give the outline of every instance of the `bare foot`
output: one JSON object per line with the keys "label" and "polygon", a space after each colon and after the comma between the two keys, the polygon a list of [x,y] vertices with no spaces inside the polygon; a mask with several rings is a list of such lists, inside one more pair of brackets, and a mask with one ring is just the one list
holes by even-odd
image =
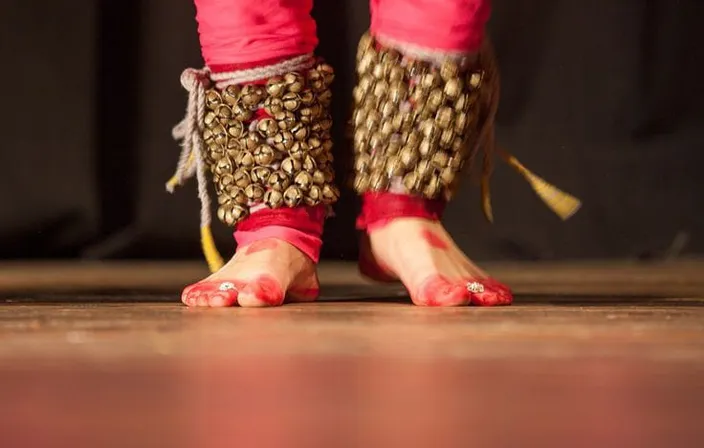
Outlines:
{"label": "bare foot", "polygon": [[286,298],[295,302],[314,301],[317,297],[320,289],[314,262],[288,242],[272,238],[258,241],[238,249],[232,259],[220,270],[201,281],[185,288],[182,294],[182,302],[188,306],[215,307],[224,307],[238,305],[245,307],[258,307],[277,306],[283,304]]}
{"label": "bare foot", "polygon": [[454,242],[440,222],[419,218],[398,218],[383,227],[370,232],[367,241],[363,240],[360,250],[360,271],[365,275],[379,281],[400,280],[409,292],[411,298],[416,305],[431,306],[458,306],[471,304],[484,306],[509,305],[512,301],[511,291],[505,286],[490,277],[467,258]]}

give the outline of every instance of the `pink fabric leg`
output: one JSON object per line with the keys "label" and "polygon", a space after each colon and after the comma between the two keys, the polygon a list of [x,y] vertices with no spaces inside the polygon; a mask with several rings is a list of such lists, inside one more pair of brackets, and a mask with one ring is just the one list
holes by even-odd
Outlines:
{"label": "pink fabric leg", "polygon": [[433,50],[453,52],[472,52],[478,50],[483,39],[485,26],[490,16],[491,0],[370,0],[371,14],[371,32],[377,36]]}
{"label": "pink fabric leg", "polygon": [[201,47],[204,60],[209,67],[236,64],[250,64],[254,62],[276,60],[313,52],[318,42],[316,34],[316,24],[310,14],[314,0],[195,0]]}

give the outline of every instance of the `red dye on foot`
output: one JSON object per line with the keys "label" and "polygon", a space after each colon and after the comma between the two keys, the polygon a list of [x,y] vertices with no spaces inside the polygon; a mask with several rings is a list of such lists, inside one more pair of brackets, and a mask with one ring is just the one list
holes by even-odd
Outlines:
{"label": "red dye on foot", "polygon": [[449,245],[443,239],[433,232],[427,229],[424,229],[421,234],[421,238],[423,238],[431,247],[443,250],[449,249]]}
{"label": "red dye on foot", "polygon": [[263,239],[265,240],[256,241],[249,245],[246,250],[245,254],[247,255],[263,251],[277,248],[279,245],[279,243],[273,239]]}
{"label": "red dye on foot", "polygon": [[268,275],[264,275],[252,280],[246,284],[243,291],[250,293],[256,297],[260,301],[270,306],[277,306],[282,304],[284,300],[284,292],[279,282],[274,278]]}
{"label": "red dye on foot", "polygon": [[232,306],[237,303],[239,285],[235,285],[235,289],[231,289],[221,290],[222,281],[208,281],[206,282],[201,282],[191,285],[184,289],[182,296],[182,302],[188,306],[202,306],[221,307]]}
{"label": "red dye on foot", "polygon": [[420,284],[415,294],[412,294],[411,298],[416,305],[427,306],[456,306],[467,305],[470,301],[470,295],[463,283],[452,282],[442,275],[435,275],[428,278]]}

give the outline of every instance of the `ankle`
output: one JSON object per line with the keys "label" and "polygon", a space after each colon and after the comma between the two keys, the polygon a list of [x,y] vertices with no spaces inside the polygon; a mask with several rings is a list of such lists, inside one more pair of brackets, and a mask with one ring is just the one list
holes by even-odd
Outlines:
{"label": "ankle", "polygon": [[367,192],[362,195],[362,209],[356,223],[358,229],[369,233],[384,227],[396,219],[405,218],[418,218],[436,221],[441,219],[446,203],[437,199],[427,199],[417,196],[384,192]]}

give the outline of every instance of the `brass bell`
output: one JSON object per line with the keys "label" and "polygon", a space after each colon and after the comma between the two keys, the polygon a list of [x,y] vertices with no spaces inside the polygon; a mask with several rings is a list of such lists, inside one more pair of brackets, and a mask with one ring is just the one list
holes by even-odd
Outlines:
{"label": "brass bell", "polygon": [[440,74],[443,80],[447,82],[455,78],[459,75],[460,68],[458,63],[450,59],[445,59],[440,67]]}
{"label": "brass bell", "polygon": [[325,175],[322,170],[317,169],[312,173],[313,183],[317,185],[321,185],[325,183]]}
{"label": "brass bell", "polygon": [[423,195],[427,198],[432,199],[436,198],[442,191],[443,187],[441,181],[437,176],[433,175],[427,182],[423,191]]}
{"label": "brass bell", "polygon": [[245,194],[250,201],[254,202],[258,202],[262,200],[265,193],[264,189],[260,184],[250,183],[245,189]]}
{"label": "brass bell", "polygon": [[368,143],[369,148],[373,151],[382,149],[385,145],[386,140],[382,134],[378,132],[374,132],[369,138]]}
{"label": "brass bell", "polygon": [[229,226],[233,226],[239,222],[243,219],[248,215],[248,210],[242,206],[236,205],[232,205],[230,206],[223,206],[218,209],[218,216],[220,220]]}
{"label": "brass bell", "polygon": [[388,179],[382,171],[376,171],[371,174],[369,182],[369,186],[371,190],[377,191],[381,191],[385,190],[388,186]]}
{"label": "brass bell", "polygon": [[332,140],[330,137],[326,136],[323,140],[323,144],[322,142],[324,152],[329,153],[331,153],[333,146],[334,145]]}
{"label": "brass bell", "polygon": [[321,139],[316,135],[318,134],[312,134],[312,135],[308,140],[307,142],[309,147],[310,153],[315,156],[321,151],[323,146],[322,143]]}
{"label": "brass bell", "polygon": [[228,135],[226,129],[222,125],[218,125],[213,127],[211,131],[214,142],[220,145],[226,145],[227,143]]}
{"label": "brass bell", "polygon": [[227,189],[230,185],[235,185],[235,182],[234,175],[226,174],[217,179],[218,188],[222,189],[223,190]]}
{"label": "brass bell", "polygon": [[301,162],[297,160],[290,157],[287,157],[282,161],[281,166],[281,170],[285,172],[287,175],[292,176],[296,173],[301,170]]}
{"label": "brass bell", "polygon": [[304,80],[303,76],[299,73],[295,72],[288,72],[283,77],[285,86],[288,92],[294,93],[298,93],[302,91],[304,87]]}
{"label": "brass bell", "polygon": [[319,93],[318,98],[317,98],[319,103],[324,106],[328,106],[331,104],[332,100],[332,92],[330,89],[326,89]]}
{"label": "brass bell", "polygon": [[298,160],[302,160],[308,153],[308,146],[306,142],[295,141],[292,146],[288,153],[291,157]]}
{"label": "brass bell", "polygon": [[386,161],[385,167],[386,175],[389,177],[394,177],[401,176],[405,171],[405,165],[401,162],[400,158],[395,156],[390,156]]}
{"label": "brass bell", "polygon": [[420,60],[416,60],[409,64],[407,68],[411,77],[420,76],[426,74],[429,70],[429,65],[425,62]]}
{"label": "brass bell", "polygon": [[271,118],[263,118],[257,122],[256,126],[257,130],[263,138],[269,138],[274,136],[278,131],[278,127],[277,121]]}
{"label": "brass bell", "polygon": [[278,98],[282,97],[286,89],[285,83],[283,77],[279,76],[273,76],[267,81],[266,90],[268,95],[273,98]]}
{"label": "brass bell", "polygon": [[284,203],[283,199],[283,195],[281,191],[273,190],[267,190],[264,195],[263,200],[264,204],[271,209],[275,209],[281,207]]}
{"label": "brass bell", "polygon": [[210,111],[204,115],[204,123],[206,127],[211,128],[217,125],[220,122],[217,120],[217,116],[214,112]]}
{"label": "brass bell", "polygon": [[352,95],[353,101],[355,105],[361,105],[363,102],[367,94],[359,85],[358,85],[353,88]]}
{"label": "brass bell", "polygon": [[241,102],[245,107],[250,109],[257,105],[264,99],[264,95],[262,89],[256,85],[250,84],[242,87],[240,99]]}
{"label": "brass bell", "polygon": [[239,143],[241,147],[245,150],[253,150],[261,144],[261,139],[258,133],[250,132],[246,135],[239,139]]}
{"label": "brass bell", "polygon": [[355,192],[359,193],[363,193],[369,189],[369,182],[370,178],[367,173],[357,173],[354,179],[353,186]]}
{"label": "brass bell", "polygon": [[439,128],[443,129],[447,129],[452,127],[454,118],[454,112],[452,108],[446,106],[439,109],[436,114],[435,118],[435,122]]}
{"label": "brass bell", "polygon": [[413,103],[419,105],[425,105],[428,99],[430,91],[428,90],[416,87],[410,94],[410,98]]}
{"label": "brass bell", "polygon": [[331,183],[333,182],[335,177],[335,173],[333,167],[329,165],[327,166],[320,166],[321,172],[322,170],[325,177],[325,182],[327,183]]}
{"label": "brass bell", "polygon": [[332,128],[332,120],[328,117],[319,120],[315,125],[319,126],[322,132],[327,132],[331,130]]}
{"label": "brass bell", "polygon": [[291,132],[287,131],[282,131],[274,136],[274,145],[279,151],[286,152],[292,148],[294,142],[294,138]]}
{"label": "brass bell", "polygon": [[310,87],[316,91],[324,90],[325,86],[323,76],[317,69],[313,68],[308,71],[307,78],[307,83]]}
{"label": "brass bell", "polygon": [[414,150],[418,149],[422,140],[422,135],[415,131],[409,132],[404,143],[404,147]]}
{"label": "brass bell", "polygon": [[449,167],[444,169],[440,172],[439,177],[444,184],[447,185],[452,185],[456,176],[456,172],[451,168]]}
{"label": "brass bell", "polygon": [[482,73],[478,72],[473,72],[475,73],[471,73],[468,77],[468,83],[470,87],[474,90],[479,89],[483,79]]}
{"label": "brass bell", "polygon": [[369,33],[364,33],[359,41],[357,51],[357,59],[359,59],[368,51],[373,50],[374,43],[373,39]]}
{"label": "brass bell", "polygon": [[444,148],[450,148],[452,145],[456,135],[454,131],[454,129],[450,128],[449,129],[445,129],[441,134],[440,139],[440,146]]}
{"label": "brass bell", "polygon": [[253,111],[249,109],[238,103],[232,106],[233,116],[237,119],[243,121],[247,121],[253,118]]}
{"label": "brass bell", "polygon": [[421,158],[430,158],[436,149],[436,145],[432,141],[428,140],[423,140],[418,148],[418,152]]}
{"label": "brass bell", "polygon": [[248,199],[244,192],[242,188],[232,185],[227,188],[227,195],[231,198],[234,203],[241,205],[245,205],[248,203]]}
{"label": "brass bell", "polygon": [[228,85],[222,93],[222,97],[224,102],[232,106],[236,104],[240,98],[241,92],[241,88],[237,85]]}
{"label": "brass bell", "polygon": [[209,155],[213,161],[218,161],[224,157],[226,153],[226,148],[221,145],[214,144],[214,145],[209,146]]}
{"label": "brass bell", "polygon": [[302,201],[303,195],[300,189],[297,186],[293,185],[287,188],[283,193],[284,203],[289,207],[297,207]]}
{"label": "brass bell", "polygon": [[233,172],[233,165],[231,160],[227,157],[222,157],[217,163],[215,167],[215,171],[218,175],[229,174]]}
{"label": "brass bell", "polygon": [[390,116],[391,117],[398,112],[398,108],[396,104],[391,101],[383,102],[380,109],[381,115],[385,120],[385,121],[389,121]]}
{"label": "brass bell", "polygon": [[225,105],[220,105],[215,111],[218,118],[221,123],[226,123],[232,118],[233,114],[232,110],[229,106]]}
{"label": "brass bell", "polygon": [[438,88],[431,90],[428,96],[425,105],[428,110],[432,112],[437,110],[445,101],[445,97],[442,90]]}
{"label": "brass bell", "polygon": [[355,171],[360,172],[366,172],[370,168],[371,158],[368,154],[364,153],[356,155],[354,167]]}
{"label": "brass bell", "polygon": [[408,168],[412,167],[416,165],[419,159],[419,155],[418,151],[407,146],[401,150],[399,155],[399,159],[404,166]]}
{"label": "brass bell", "polygon": [[299,96],[296,93],[290,92],[285,94],[282,98],[283,104],[284,109],[293,112],[299,109],[301,105],[301,101]]}
{"label": "brass bell", "polygon": [[399,82],[391,84],[388,97],[391,102],[397,105],[407,100],[408,96],[408,89],[406,85]]}
{"label": "brass bell", "polygon": [[297,123],[296,117],[294,113],[286,110],[278,113],[273,116],[278,123],[278,128],[282,130],[289,130],[294,127]]}
{"label": "brass bell", "polygon": [[[237,169],[233,175],[234,181],[234,185],[235,185],[241,188],[244,188],[251,183],[251,179],[249,174],[246,170],[242,169]],[[224,183],[223,180],[226,176],[223,176],[220,183]]]}
{"label": "brass bell", "polygon": [[415,168],[415,171],[420,179],[423,180],[428,179],[432,175],[434,170],[432,166],[429,161],[430,160],[424,159],[420,159]]}
{"label": "brass bell", "polygon": [[421,180],[416,172],[410,172],[404,176],[403,181],[404,186],[409,193],[413,193],[418,192],[419,188],[420,188]]}
{"label": "brass bell", "polygon": [[371,76],[364,76],[359,79],[357,87],[358,91],[362,98],[372,92],[376,83],[375,79]]}
{"label": "brass bell", "polygon": [[240,151],[236,156],[234,162],[238,167],[249,168],[255,165],[255,161],[254,157],[252,152],[248,151]]}
{"label": "brass bell", "polygon": [[322,189],[317,185],[311,185],[309,190],[304,197],[305,204],[309,206],[314,206],[321,202],[322,196]]}
{"label": "brass bell", "polygon": [[457,98],[462,92],[463,85],[461,79],[455,78],[446,82],[444,87],[443,92],[448,98],[453,99]]}
{"label": "brass bell", "polygon": [[457,112],[463,113],[467,113],[470,107],[469,94],[463,93],[456,98],[454,102],[454,107]]}
{"label": "brass bell", "polygon": [[355,131],[354,136],[353,143],[354,141],[354,147],[357,152],[363,151],[367,149],[367,142],[369,135],[368,129],[364,127],[360,127]]}
{"label": "brass bell", "polygon": [[371,71],[372,75],[377,79],[382,79],[386,77],[390,68],[390,66],[386,64],[382,63],[378,63],[373,66],[373,67]]}
{"label": "brass bell", "polygon": [[251,181],[254,183],[258,183],[264,185],[267,183],[268,179],[271,174],[272,170],[270,168],[263,166],[259,166],[252,168],[250,173]]}
{"label": "brass bell", "polygon": [[264,166],[272,164],[276,159],[276,155],[274,149],[268,145],[264,144],[256,148],[253,154],[255,163],[260,166]]}
{"label": "brass bell", "polygon": [[299,94],[300,101],[303,106],[309,106],[315,103],[315,94],[310,90],[305,90]]}
{"label": "brass bell", "polygon": [[222,100],[220,95],[218,91],[213,89],[207,91],[205,97],[206,107],[213,110],[221,104],[222,104]]}
{"label": "brass bell", "polygon": [[[402,145],[402,139],[396,133],[395,135],[391,135],[388,141],[385,153],[388,155],[394,155],[399,153],[401,149]],[[383,134],[388,123],[384,123],[380,132]]]}
{"label": "brass bell", "polygon": [[309,128],[302,124],[298,123],[293,126],[290,130],[296,140],[301,141],[305,141],[307,138],[309,134]]}
{"label": "brass bell", "polygon": [[398,82],[404,82],[405,74],[406,74],[405,70],[401,67],[397,65],[398,66],[393,66],[389,72],[388,77],[389,81],[393,83]]}
{"label": "brass bell", "polygon": [[330,86],[333,82],[335,78],[334,69],[329,64],[321,63],[315,69],[322,75],[324,82],[326,88]]}
{"label": "brass bell", "polygon": [[455,120],[454,127],[456,134],[463,134],[467,131],[468,123],[467,114],[460,112],[455,115]]}
{"label": "brass bell", "polygon": [[230,120],[226,126],[228,134],[232,137],[236,139],[241,137],[244,133],[244,126],[242,122],[238,120]]}
{"label": "brass bell", "polygon": [[439,136],[440,130],[436,126],[434,120],[428,119],[420,123],[419,127],[422,134],[425,140],[431,141],[435,141]]}
{"label": "brass bell", "polygon": [[305,171],[301,171],[296,174],[294,179],[294,183],[304,192],[309,190],[311,185],[313,184],[313,179],[310,173]]}
{"label": "brass bell", "polygon": [[321,190],[322,201],[327,204],[331,204],[337,201],[340,197],[340,193],[336,186],[329,184],[325,184]]}
{"label": "brass bell", "polygon": [[467,146],[464,141],[461,137],[455,137],[455,138],[452,143],[451,148],[452,152],[457,153],[463,153]]}
{"label": "brass bell", "polygon": [[420,85],[425,89],[432,89],[441,85],[442,80],[440,76],[437,72],[430,72],[421,76]]}
{"label": "brass bell", "polygon": [[439,151],[432,155],[431,161],[432,165],[436,168],[440,170],[445,168],[449,163],[450,157],[445,151]]}
{"label": "brass bell", "polygon": [[396,65],[400,63],[403,57],[402,57],[401,53],[396,50],[392,49],[385,49],[382,54],[382,63],[390,65]]}
{"label": "brass bell", "polygon": [[375,83],[374,90],[373,90],[375,98],[379,99],[383,98],[387,96],[390,89],[390,87],[387,81],[383,80],[380,80]]}
{"label": "brass bell", "polygon": [[[306,154],[303,159],[302,162],[302,169],[308,173],[312,173],[316,170],[317,166],[316,160],[310,155]],[[327,159],[331,162],[332,158],[328,155]],[[322,159],[321,162],[323,162]]]}
{"label": "brass bell", "polygon": [[461,171],[464,165],[465,161],[466,160],[462,157],[458,156],[453,156],[450,160],[447,166],[456,172],[457,172]]}
{"label": "brass bell", "polygon": [[268,186],[274,190],[282,192],[290,185],[289,175],[285,172],[281,170],[276,171],[272,172],[268,179]]}
{"label": "brass bell", "polygon": [[376,55],[370,51],[363,54],[361,58],[358,60],[356,69],[358,74],[361,75],[370,72],[376,63]]}
{"label": "brass bell", "polygon": [[267,114],[271,116],[275,116],[278,113],[284,110],[283,100],[280,98],[268,97],[264,104],[264,109]]}

